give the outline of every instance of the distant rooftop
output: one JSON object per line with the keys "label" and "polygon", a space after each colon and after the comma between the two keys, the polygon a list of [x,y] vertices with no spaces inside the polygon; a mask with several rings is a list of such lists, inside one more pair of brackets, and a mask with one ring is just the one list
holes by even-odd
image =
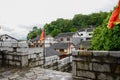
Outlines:
{"label": "distant rooftop", "polygon": [[48,47],[46,48],[45,49],[46,53],[46,57],[52,56],[55,55],[59,56],[61,54],[53,49],[53,48]]}
{"label": "distant rooftop", "polygon": [[7,36],[11,38],[17,40],[15,41],[19,41],[19,40],[11,36],[6,34],[2,34],[1,36],[0,34],[0,38],[4,36]]}
{"label": "distant rooftop", "polygon": [[78,30],[79,32],[87,30],[89,32],[93,31],[95,29],[93,28],[86,28]]}
{"label": "distant rooftop", "polygon": [[55,37],[56,39],[60,37],[71,37],[76,33],[74,32],[68,32],[66,33],[61,33],[59,34]]}
{"label": "distant rooftop", "polygon": [[68,47],[68,43],[56,43],[52,45],[51,44],[51,48],[56,49],[67,49]]}

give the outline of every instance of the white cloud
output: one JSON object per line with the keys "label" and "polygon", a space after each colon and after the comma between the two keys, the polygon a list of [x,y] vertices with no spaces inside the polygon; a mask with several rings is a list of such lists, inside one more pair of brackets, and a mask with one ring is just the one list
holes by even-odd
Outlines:
{"label": "white cloud", "polygon": [[[5,29],[1,30],[0,29],[0,33],[4,33],[8,34],[8,33],[12,35],[13,37],[20,38],[26,37],[27,33],[32,29],[31,25],[38,24],[43,24],[48,23],[52,21],[57,19],[58,18],[66,18],[70,19],[71,18],[76,14],[82,13],[84,14],[88,14],[94,12],[104,11],[108,11],[112,10],[115,5],[117,4],[118,0],[0,0],[0,25],[4,26],[2,27],[8,27],[4,30]],[[23,27],[21,26],[22,24],[23,26]]]}

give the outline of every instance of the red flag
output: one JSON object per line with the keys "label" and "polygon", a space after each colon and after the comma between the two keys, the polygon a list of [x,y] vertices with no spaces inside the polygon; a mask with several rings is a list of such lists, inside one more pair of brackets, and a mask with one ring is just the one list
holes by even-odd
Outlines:
{"label": "red flag", "polygon": [[118,5],[112,13],[112,14],[109,20],[107,27],[110,29],[112,29],[113,28],[115,24],[119,24],[120,22],[119,16],[120,10],[120,0],[119,0]]}
{"label": "red flag", "polygon": [[44,38],[44,29],[43,29],[41,34],[40,37],[40,44],[42,45]]}

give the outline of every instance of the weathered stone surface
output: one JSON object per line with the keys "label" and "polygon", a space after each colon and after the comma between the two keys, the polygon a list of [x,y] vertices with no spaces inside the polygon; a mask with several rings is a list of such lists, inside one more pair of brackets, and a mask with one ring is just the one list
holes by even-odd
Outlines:
{"label": "weathered stone surface", "polygon": [[17,52],[24,53],[26,53],[27,52],[28,54],[28,48],[17,48]]}
{"label": "weathered stone surface", "polygon": [[28,47],[28,44],[26,43],[18,43],[18,47],[24,47],[24,48]]}
{"label": "weathered stone surface", "polygon": [[98,76],[98,79],[103,80],[113,80],[113,77],[102,73],[101,72]]}
{"label": "weathered stone surface", "polygon": [[120,65],[117,65],[116,68],[115,73],[120,74]]}
{"label": "weathered stone surface", "polygon": [[90,78],[95,79],[95,74],[91,72],[87,71],[77,71],[77,76]]}
{"label": "weathered stone surface", "polygon": [[93,62],[100,62],[100,60],[93,58],[90,60]]}
{"label": "weathered stone surface", "polygon": [[72,63],[72,73],[75,77],[76,75],[76,68],[77,70],[76,66],[76,62],[74,60]]}
{"label": "weathered stone surface", "polygon": [[92,52],[88,51],[79,51],[78,54],[80,56],[87,56],[85,57],[89,56],[92,56]]}
{"label": "weathered stone surface", "polygon": [[111,72],[110,67],[109,65],[105,64],[103,64],[93,63],[93,69],[94,71],[105,72]]}
{"label": "weathered stone surface", "polygon": [[4,79],[0,79],[1,80],[8,80],[8,78],[2,78]]}
{"label": "weathered stone surface", "polygon": [[9,80],[14,80],[18,77],[20,76],[17,74],[13,74],[13,75],[8,77]]}
{"label": "weathered stone surface", "polygon": [[38,67],[34,68],[29,69],[31,70],[27,70],[21,71],[21,70],[16,72],[15,74],[12,70],[8,72],[4,73],[1,74],[5,75],[5,78],[3,77],[4,78],[0,77],[0,80],[72,80],[72,74],[63,72],[56,71],[50,70],[42,69]]}
{"label": "weathered stone surface", "polygon": [[100,56],[98,57],[103,56],[108,56],[109,52],[108,54],[108,51],[93,51],[93,56]]}
{"label": "weathered stone surface", "polygon": [[[82,56],[78,54],[79,50],[78,53],[76,50],[76,55],[73,55],[74,64],[76,62],[77,67],[75,68],[73,64],[73,66],[74,68],[72,69],[77,70],[77,75],[76,73],[72,73],[74,74],[72,75],[80,79],[77,80],[80,80],[82,76],[87,79],[83,79],[81,80],[86,80],[92,78],[90,77],[94,74],[96,76],[95,78],[98,80],[119,80],[120,78],[119,79],[120,69],[120,51],[93,51],[92,56]],[[86,72],[90,72],[93,73],[93,74],[89,74]],[[79,54],[83,54],[85,53],[81,53]],[[91,76],[87,76],[90,75],[91,75]]]}
{"label": "weathered stone surface", "polygon": [[110,56],[115,57],[119,57],[120,59],[120,51],[109,51]]}
{"label": "weathered stone surface", "polygon": [[77,69],[88,70],[92,69],[92,63],[86,62],[77,62],[77,67],[76,65]]}

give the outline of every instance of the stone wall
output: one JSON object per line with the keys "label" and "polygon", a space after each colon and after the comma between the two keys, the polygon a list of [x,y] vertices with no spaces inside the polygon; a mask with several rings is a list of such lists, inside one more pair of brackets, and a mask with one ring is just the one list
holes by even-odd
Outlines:
{"label": "stone wall", "polygon": [[43,66],[43,49],[41,48],[28,48],[28,44],[26,43],[12,42],[0,42],[0,66],[9,66],[7,67],[11,66],[22,67],[26,67],[30,66],[28,67],[39,66]]}
{"label": "stone wall", "polygon": [[93,80],[120,80],[120,51],[74,51],[72,54],[73,58],[72,65],[72,72],[73,76],[76,80],[79,79],[77,80],[81,79],[88,80],[86,79]]}
{"label": "stone wall", "polygon": [[43,67],[44,65],[44,68],[49,69],[61,71],[67,71],[67,72],[71,70],[71,61],[72,63],[71,57],[67,57],[62,59],[59,59],[59,56],[55,55],[46,57],[45,60],[45,66],[43,62],[44,62],[43,52],[43,48],[39,47],[33,48],[29,48],[27,44],[27,43],[11,42],[0,42],[0,68],[1,66],[3,67],[5,66],[10,67],[10,66],[23,68],[24,67],[37,67],[35,66]]}

